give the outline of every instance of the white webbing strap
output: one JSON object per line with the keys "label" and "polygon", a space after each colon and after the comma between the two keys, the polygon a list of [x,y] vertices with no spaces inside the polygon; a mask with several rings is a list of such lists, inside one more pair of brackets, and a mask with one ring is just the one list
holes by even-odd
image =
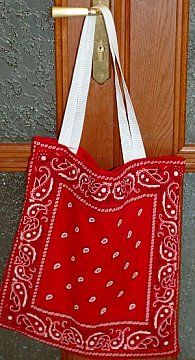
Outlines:
{"label": "white webbing strap", "polygon": [[[111,46],[111,52],[113,60],[115,71],[115,83],[117,103],[119,126],[121,140],[123,159],[125,163],[130,160],[135,158],[133,149],[131,136],[129,128],[129,125],[127,121],[126,112],[120,87],[116,68],[115,61],[115,55]],[[69,144],[69,148],[73,151],[77,152],[82,134],[82,130],[84,119],[86,103],[83,103],[83,97],[87,100],[86,87],[84,81],[81,86],[80,97],[77,103],[77,114],[72,131],[72,133]],[[87,62],[89,60],[87,54]]]}
{"label": "white webbing strap", "polygon": [[[146,157],[146,155],[140,131],[135,113],[133,106],[124,77],[121,66],[118,45],[117,36],[114,22],[112,14],[108,7],[103,5],[99,5],[95,7],[100,9],[103,15],[109,39],[110,44],[113,49],[119,68],[122,80],[123,88],[125,96],[129,126],[132,137],[132,143],[134,153],[132,158],[136,159],[137,158],[142,158]],[[122,100],[123,103],[123,97]]]}
{"label": "white webbing strap", "polygon": [[[65,145],[70,148],[70,143],[73,131],[74,124],[78,111],[78,105],[79,97],[82,96],[83,106],[84,108],[87,100],[87,96],[89,89],[91,75],[92,65],[92,60],[94,43],[94,39],[96,19],[95,17],[86,17],[84,23],[79,45],[75,66],[74,70],[70,89],[66,106],[62,123],[62,125],[58,141],[61,144]],[[69,149],[76,153],[79,150],[75,148],[76,149]],[[85,86],[85,91],[82,91],[83,86]],[[78,117],[79,119],[81,116],[81,112]],[[82,126],[81,121],[79,126]],[[77,135],[79,136],[79,132]]]}
{"label": "white webbing strap", "polygon": [[[62,127],[59,139],[59,143],[66,145],[75,153],[77,152],[80,142],[84,120],[87,99],[91,74],[94,37],[96,17],[87,17],[85,21],[82,33],[72,82]],[[109,9],[101,4],[95,7],[101,9],[105,22],[108,34],[110,46],[115,72],[115,83],[117,103],[119,125],[121,140],[122,150],[124,162],[141,157],[145,157],[144,147],[134,111],[121,68],[118,47],[116,32],[112,15]],[[127,109],[125,109],[123,98],[116,67],[116,60],[121,74]]]}

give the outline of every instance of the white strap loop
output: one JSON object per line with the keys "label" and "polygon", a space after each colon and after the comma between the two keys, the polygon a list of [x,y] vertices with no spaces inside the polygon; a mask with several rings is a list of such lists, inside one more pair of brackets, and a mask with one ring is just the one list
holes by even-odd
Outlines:
{"label": "white strap loop", "polygon": [[[70,144],[74,125],[75,121],[78,111],[78,105],[79,97],[82,96],[83,107],[85,108],[86,104],[90,81],[92,66],[92,61],[94,42],[95,27],[96,21],[96,17],[90,16],[85,19],[81,36],[72,80],[67,102],[60,133],[59,137],[58,142],[70,148]],[[78,115],[79,125],[82,126],[80,118],[85,116],[85,110],[84,108],[84,113]],[[78,151],[78,148],[71,148],[70,150],[75,153]],[[81,92],[83,87],[85,87],[85,91]],[[79,131],[75,135],[79,137]],[[78,139],[78,140],[80,144],[80,139]]]}
{"label": "white strap loop", "polygon": [[[84,121],[86,105],[89,88],[92,66],[93,49],[96,17],[87,17],[84,24],[79,47],[73,78],[70,91],[64,116],[63,122],[59,139],[59,143],[66,145],[72,152],[77,153],[81,138]],[[100,9],[103,15],[108,35],[115,73],[115,84],[117,104],[119,125],[122,149],[124,163],[130,160],[145,157],[145,152],[141,136],[135,114],[121,68],[116,32],[111,12],[105,5],[99,5],[95,7]],[[116,60],[118,64],[122,80],[124,95],[125,95],[126,109],[124,104],[122,92],[120,86],[116,65]]]}
{"label": "white strap loop", "polygon": [[[127,155],[130,161],[132,159],[142,158],[146,157],[146,155],[141,135],[137,120],[133,106],[124,77],[121,66],[118,46],[117,37],[115,26],[112,14],[109,9],[109,8],[103,5],[95,6],[100,9],[103,15],[109,39],[110,44],[112,44],[114,53],[116,57],[120,72],[122,80],[123,88],[126,102],[128,119],[130,131],[132,135],[132,140],[133,144],[132,145],[134,154]],[[124,98],[121,98],[122,103]],[[115,71],[116,77],[117,75]]]}

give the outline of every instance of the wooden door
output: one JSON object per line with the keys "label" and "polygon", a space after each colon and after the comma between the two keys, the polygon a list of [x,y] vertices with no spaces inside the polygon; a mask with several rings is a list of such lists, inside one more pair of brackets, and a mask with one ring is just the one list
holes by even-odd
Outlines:
{"label": "wooden door", "polygon": [[[111,9],[114,16],[118,34],[122,64],[124,72],[139,122],[148,157],[172,154],[181,154],[187,158],[187,171],[195,171],[195,144],[185,144],[185,137],[186,74],[189,0],[111,0]],[[113,73],[110,78],[104,85],[99,85],[92,79],[82,140],[82,145],[90,152],[101,166],[107,169],[119,165],[122,161],[117,121],[113,81]],[[63,114],[72,72],[78,41],[83,19],[79,18],[57,19],[55,23],[56,74],[57,114],[56,130],[59,130]],[[25,171],[30,150],[30,144],[14,143],[0,143],[0,171]],[[90,0],[55,0],[55,6],[90,7]],[[74,356],[66,352],[62,352],[63,360],[77,359],[84,359],[79,356]]]}

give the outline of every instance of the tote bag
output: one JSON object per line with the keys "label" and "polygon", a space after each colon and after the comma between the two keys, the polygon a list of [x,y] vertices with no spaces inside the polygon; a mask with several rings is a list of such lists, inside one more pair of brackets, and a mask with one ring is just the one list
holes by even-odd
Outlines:
{"label": "tote bag", "polygon": [[[90,357],[143,358],[174,356],[178,353],[178,335],[177,331],[180,249],[180,202],[182,182],[184,171],[184,160],[177,156],[146,158],[143,143],[133,108],[121,69],[115,28],[111,12],[103,5],[96,7],[101,10],[106,26],[115,73],[115,84],[120,134],[124,164],[110,171],[101,169],[87,152],[79,146],[83,125],[91,72],[96,17],[87,17],[84,23],[73,77],[59,140],[35,136],[29,162],[26,194],[23,211],[11,254],[1,287],[0,298],[0,326],[11,329],[43,342],[72,352]],[[120,85],[118,71],[122,80]]]}

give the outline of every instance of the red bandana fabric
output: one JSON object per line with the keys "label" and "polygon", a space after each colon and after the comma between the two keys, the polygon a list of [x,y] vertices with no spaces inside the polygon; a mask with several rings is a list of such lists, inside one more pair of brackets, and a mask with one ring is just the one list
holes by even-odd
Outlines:
{"label": "red bandana fabric", "polygon": [[14,241],[13,248],[1,288],[0,297],[0,326],[20,332],[50,345],[91,357],[136,357],[175,356],[178,352],[178,342],[177,325],[180,251],[180,198],[184,169],[184,160],[179,157],[148,158],[131,161],[111,171],[101,170],[87,152],[80,148],[76,155],[53,139],[36,137],[33,144],[33,150],[29,162],[28,181],[22,218]]}

